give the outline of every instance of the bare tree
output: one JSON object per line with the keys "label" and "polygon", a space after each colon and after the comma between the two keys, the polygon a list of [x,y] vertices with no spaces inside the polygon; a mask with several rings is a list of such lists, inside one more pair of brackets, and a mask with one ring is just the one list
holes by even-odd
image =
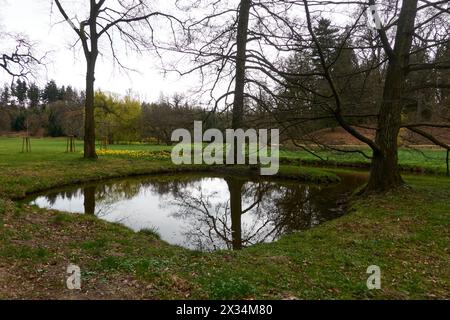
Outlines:
{"label": "bare tree", "polygon": [[14,34],[0,31],[0,37],[4,45],[6,43],[6,47],[2,46],[2,51],[6,52],[0,52],[0,68],[12,77],[14,82],[14,78],[28,78],[35,70],[39,65],[43,65],[43,61],[45,57],[37,57],[35,50],[35,45],[24,36],[19,34]]}
{"label": "bare tree", "polygon": [[114,1],[98,0],[89,0],[89,13],[87,17],[76,25],[76,18],[70,17],[60,0],[55,0],[56,6],[63,17],[74,31],[78,39],[77,42],[81,43],[86,61],[86,88],[85,117],[84,152],[84,157],[93,159],[97,158],[95,147],[94,95],[95,70],[97,61],[100,51],[100,40],[104,37],[109,45],[113,58],[121,67],[124,67],[117,54],[118,46],[117,42],[122,42],[126,46],[139,52],[144,48],[149,48],[153,47],[154,34],[151,22],[152,19],[161,18],[166,19],[171,23],[175,18],[167,14],[152,10],[147,0],[130,0],[126,1],[118,0]]}
{"label": "bare tree", "polygon": [[[248,31],[249,19],[251,3],[251,0],[240,0],[238,20],[236,40],[236,61],[235,82],[232,124],[233,129],[238,129],[243,127],[244,103],[244,93],[246,78],[245,74],[246,72],[246,57],[247,53]],[[235,155],[237,151],[233,151]]]}
{"label": "bare tree", "polygon": [[[437,49],[448,45],[450,29],[448,1],[413,0],[409,1],[391,0],[379,4],[379,13],[386,22],[377,21],[377,29],[372,30],[368,25],[371,11],[375,11],[376,1],[280,0],[240,2],[238,9],[219,1],[195,1],[190,8],[207,3],[203,8],[207,13],[190,25],[187,42],[173,49],[188,55],[195,66],[189,69],[174,68],[182,74],[198,71],[202,77],[202,88],[208,88],[216,111],[222,102],[226,110],[232,105],[235,112],[233,125],[243,125],[242,117],[247,109],[262,109],[271,116],[263,119],[269,125],[275,121],[285,134],[294,130],[307,137],[316,145],[332,150],[358,153],[371,160],[371,173],[367,191],[381,192],[404,185],[398,163],[398,139],[401,128],[405,128],[448,150],[449,145],[433,136],[427,129],[436,127],[449,129],[448,117],[442,116],[441,121],[420,122],[409,119],[406,110],[409,105],[417,103],[410,92],[431,88],[433,99],[443,101],[444,93],[450,86],[438,71],[450,69],[450,59],[430,59],[418,62],[411,58],[422,51],[431,57],[437,56]],[[360,148],[348,150],[338,148],[318,142],[305,128],[308,124],[323,121],[342,127],[347,133],[370,148],[370,153]],[[327,43],[317,29],[317,23],[327,15],[331,20],[334,14],[347,17],[333,21],[338,31],[338,39],[332,43]],[[426,70],[435,75],[432,80],[411,87],[412,74]],[[285,62],[294,55],[298,55],[302,60],[303,68],[293,69]],[[355,59],[354,68],[343,68],[351,59]],[[298,145],[309,152],[316,153],[305,145]],[[234,96],[233,103],[228,103],[227,98]],[[367,129],[373,133],[368,136]]]}
{"label": "bare tree", "polygon": [[[309,1],[303,0],[306,16],[308,30],[313,43],[319,54],[324,77],[327,81],[335,101],[334,115],[339,124],[347,131],[361,141],[369,145],[373,152],[370,177],[366,190],[369,192],[374,191],[384,191],[404,185],[398,164],[398,139],[400,128],[404,127],[449,150],[449,146],[416,127],[422,125],[414,124],[402,124],[402,116],[407,100],[405,91],[408,77],[413,72],[423,70],[432,70],[444,68],[450,68],[450,60],[440,64],[428,63],[417,65],[410,63],[410,58],[413,53],[413,40],[419,39],[425,42],[428,49],[433,47],[440,43],[449,41],[448,34],[437,38],[431,38],[429,32],[427,39],[421,38],[420,29],[443,15],[449,16],[449,10],[440,6],[444,3],[431,3],[424,0],[425,5],[418,7],[419,1],[415,0],[399,2],[395,2],[399,14],[394,14],[394,21],[391,25],[378,27],[379,42],[384,50],[386,63],[386,69],[381,99],[376,121],[376,132],[374,141],[368,138],[349,125],[342,116],[343,101],[339,90],[330,68],[324,58],[323,50],[313,30]],[[428,12],[420,16],[421,10],[433,8],[432,13]],[[375,0],[369,0],[368,5],[375,6]],[[450,128],[448,124],[442,124],[439,126]],[[423,126],[433,127],[433,124],[423,124]],[[435,83],[436,86],[445,87],[441,84]],[[396,29],[392,31],[394,24]]]}
{"label": "bare tree", "polygon": [[171,99],[162,97],[158,103],[142,104],[141,119],[140,119],[143,136],[147,138],[156,138],[158,143],[165,143],[170,146],[173,143],[171,139],[173,131],[179,128],[186,128],[193,131],[193,122],[201,120],[202,113],[201,109],[190,106],[188,102],[179,94],[175,94]]}

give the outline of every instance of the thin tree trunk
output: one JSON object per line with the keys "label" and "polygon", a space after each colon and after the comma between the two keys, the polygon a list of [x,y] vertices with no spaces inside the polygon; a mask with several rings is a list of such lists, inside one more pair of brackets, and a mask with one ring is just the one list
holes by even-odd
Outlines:
{"label": "thin tree trunk", "polygon": [[378,125],[375,141],[381,151],[374,152],[371,167],[370,177],[366,190],[369,192],[381,192],[396,188],[404,184],[400,172],[398,164],[398,145],[397,141],[400,129],[402,108],[403,103],[402,99],[407,73],[407,68],[409,64],[409,55],[411,47],[418,0],[410,0],[402,2],[403,4],[398,21],[398,25],[395,46],[389,61],[383,94],[383,98],[379,114]]}

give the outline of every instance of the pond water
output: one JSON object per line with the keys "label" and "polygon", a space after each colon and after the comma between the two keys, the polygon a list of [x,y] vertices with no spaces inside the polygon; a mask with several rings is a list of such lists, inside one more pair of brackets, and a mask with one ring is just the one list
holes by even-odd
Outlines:
{"label": "pond water", "polygon": [[105,181],[60,189],[33,196],[24,201],[40,207],[82,214],[90,214],[111,222],[119,222],[136,231],[147,229],[155,230],[162,239],[172,244],[195,250],[210,251],[221,249],[240,249],[257,243],[274,241],[286,234],[311,228],[321,223],[338,217],[345,214],[343,199],[366,180],[363,174],[343,175],[341,183],[329,185],[319,185],[300,183],[296,181],[265,180],[215,175],[185,174],[152,176]]}

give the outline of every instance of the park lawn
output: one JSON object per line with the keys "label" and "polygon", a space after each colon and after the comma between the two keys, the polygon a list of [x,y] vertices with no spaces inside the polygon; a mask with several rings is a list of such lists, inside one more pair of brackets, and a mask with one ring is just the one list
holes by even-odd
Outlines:
{"label": "park lawn", "polygon": [[[36,147],[31,154],[21,154],[16,151],[14,142],[9,147],[0,140],[0,256],[0,298],[151,298],[220,299],[224,298],[250,299],[254,298],[343,299],[388,298],[411,299],[450,298],[449,246],[450,240],[450,179],[442,176],[405,176],[410,188],[380,196],[355,199],[348,215],[306,231],[286,236],[274,243],[258,245],[238,252],[222,251],[208,254],[188,250],[167,244],[150,232],[135,233],[119,224],[113,224],[85,215],[73,215],[16,203],[10,200],[28,193],[60,185],[102,178],[176,170],[165,161],[151,161],[125,157],[105,156],[96,161],[80,160],[80,154],[67,154],[60,150],[63,140],[43,140],[41,150],[38,142],[33,142]],[[82,272],[82,290],[74,292],[65,289],[66,269],[69,263],[80,265]],[[380,265],[382,273],[382,290],[369,291],[366,287],[366,268],[371,265]],[[297,170],[315,177],[331,175],[329,170],[292,167],[281,169],[290,175]],[[190,167],[182,169],[199,170],[207,169]]]}
{"label": "park lawn", "polygon": [[[75,159],[79,158],[79,154],[69,154],[65,153],[66,147],[66,138],[40,139],[32,139],[32,150],[36,151],[29,154],[25,157],[18,157],[22,147],[22,140],[17,138],[0,138],[0,160],[6,160],[6,163],[14,163],[18,161],[22,161],[26,162],[43,160],[48,161],[56,157],[56,160],[69,159]],[[358,153],[347,153],[327,151],[315,151],[324,161],[305,151],[291,151],[282,149],[280,152],[280,159],[282,163],[296,165],[301,164],[340,167],[347,166],[351,167],[355,166],[368,167],[370,161]],[[402,147],[399,151],[399,164],[404,171],[425,172],[430,173],[445,174],[446,170],[446,151],[442,149],[425,149],[415,150]],[[173,146],[135,143],[134,144],[108,145],[108,151],[112,151],[117,150],[121,151],[150,152],[170,152]],[[80,153],[83,148],[82,141],[76,141],[77,149]],[[369,155],[371,150],[362,149]],[[5,161],[3,161],[0,165],[4,165]]]}

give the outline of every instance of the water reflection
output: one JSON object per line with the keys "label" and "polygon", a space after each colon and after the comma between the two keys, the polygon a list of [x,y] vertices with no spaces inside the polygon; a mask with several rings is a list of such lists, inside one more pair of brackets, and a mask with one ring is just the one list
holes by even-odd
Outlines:
{"label": "water reflection", "polygon": [[84,188],[83,187],[84,203],[84,213],[93,215],[95,214],[95,210],[96,204],[95,206],[96,198],[96,186],[89,186]]}
{"label": "water reflection", "polygon": [[206,251],[221,249],[238,249],[263,242],[271,242],[285,234],[310,228],[325,221],[338,217],[344,213],[342,202],[343,196],[365,181],[363,176],[345,176],[345,183],[328,186],[310,185],[287,181],[247,180],[243,178],[226,176],[220,177],[212,177],[183,175],[181,176],[166,176],[129,179],[60,190],[27,200],[37,206],[72,212],[95,215],[104,220],[122,223],[136,231],[147,228],[156,229],[164,240],[184,247]]}

